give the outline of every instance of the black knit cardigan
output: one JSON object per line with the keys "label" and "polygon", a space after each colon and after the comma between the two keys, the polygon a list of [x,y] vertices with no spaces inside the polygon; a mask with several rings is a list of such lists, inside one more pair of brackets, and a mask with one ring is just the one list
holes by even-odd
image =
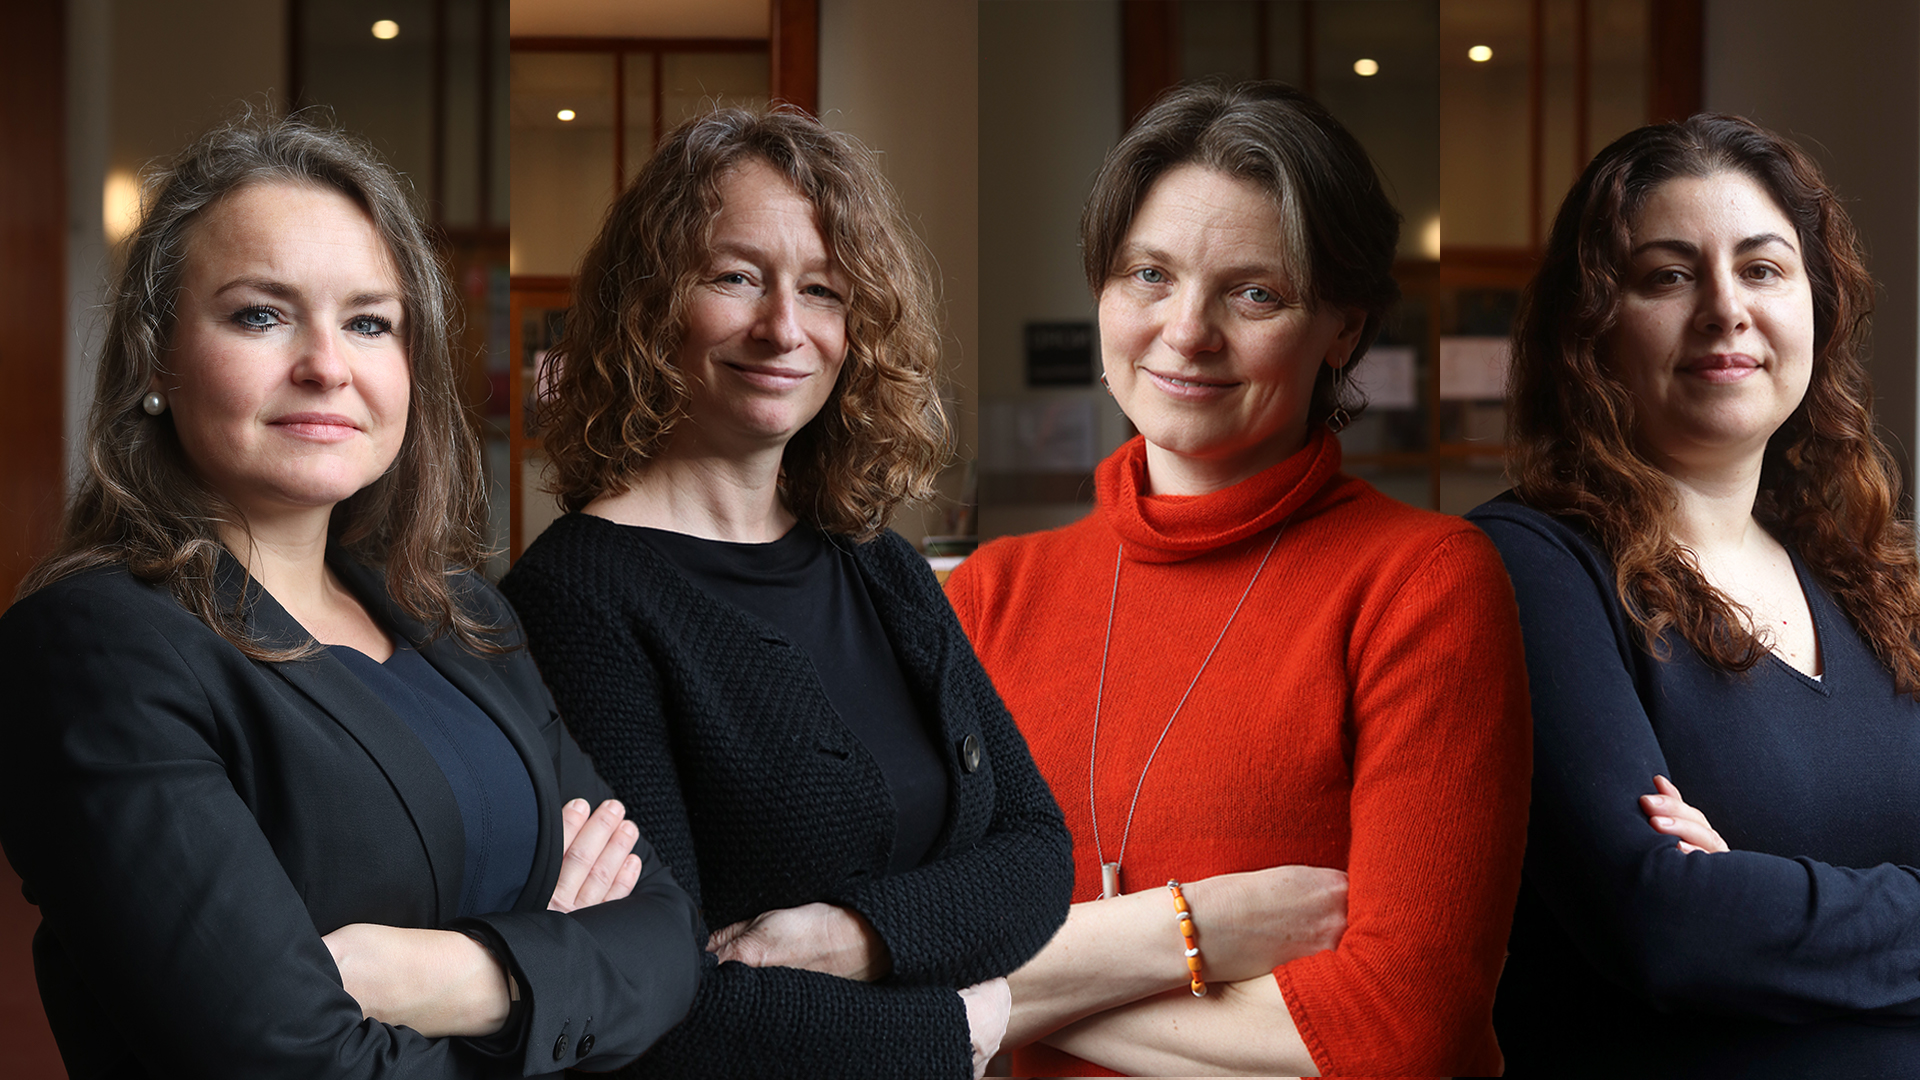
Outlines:
{"label": "black knit cardigan", "polygon": [[553,523],[501,584],[523,619],[533,653],[574,735],[701,909],[706,932],[767,911],[819,901],[842,905],[866,917],[891,950],[893,974],[873,985],[796,969],[718,965],[709,953],[690,1016],[626,1072],[632,1076],[971,1076],[968,1028],[957,988],[1007,974],[1040,949],[1064,919],[1072,890],[1071,841],[1058,808],[926,564],[894,533],[850,547],[915,699],[932,722],[952,788],[948,818],[923,866],[888,876],[895,811],[879,766],[830,705],[806,652],[760,619],[697,588],[630,527],[575,513]]}

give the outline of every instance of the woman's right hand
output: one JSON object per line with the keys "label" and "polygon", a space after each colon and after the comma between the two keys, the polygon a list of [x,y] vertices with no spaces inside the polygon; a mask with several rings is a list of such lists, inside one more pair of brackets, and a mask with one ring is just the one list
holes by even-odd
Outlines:
{"label": "woman's right hand", "polygon": [[1266,974],[1283,963],[1336,947],[1346,927],[1348,875],[1341,870],[1289,864],[1255,871],[1221,874],[1182,885],[1192,913],[1208,979],[1234,982]]}
{"label": "woman's right hand", "polygon": [[630,894],[643,871],[640,858],[631,853],[639,838],[638,827],[625,819],[623,804],[609,798],[590,814],[588,801],[576,798],[563,806],[561,815],[565,852],[558,879],[548,909],[566,912],[624,898]]}

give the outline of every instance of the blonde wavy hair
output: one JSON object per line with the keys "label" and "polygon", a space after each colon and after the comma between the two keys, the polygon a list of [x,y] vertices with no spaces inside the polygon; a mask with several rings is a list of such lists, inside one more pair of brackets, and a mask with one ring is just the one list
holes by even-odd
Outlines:
{"label": "blonde wavy hair", "polygon": [[935,294],[927,258],[868,149],[799,112],[720,109],[688,121],[667,135],[645,167],[614,202],[583,262],[562,334],[553,351],[555,375],[535,407],[549,466],[549,488],[569,512],[628,488],[637,472],[661,452],[688,405],[688,383],[674,361],[686,329],[689,295],[708,265],[713,223],[721,208],[720,184],[730,171],[751,160],[772,167],[812,204],[829,254],[851,285],[845,303],[848,355],[828,402],[786,447],[780,483],[793,513],[823,530],[865,540],[881,532],[902,502],[932,498],[934,478],[948,455],[949,428],[938,394],[939,335]]}

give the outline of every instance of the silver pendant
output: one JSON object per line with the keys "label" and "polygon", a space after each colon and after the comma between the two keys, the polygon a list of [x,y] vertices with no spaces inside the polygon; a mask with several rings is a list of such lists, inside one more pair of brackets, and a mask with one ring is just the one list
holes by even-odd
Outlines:
{"label": "silver pendant", "polygon": [[1102,891],[1101,898],[1106,899],[1121,896],[1120,879],[1120,863],[1116,861],[1101,863]]}

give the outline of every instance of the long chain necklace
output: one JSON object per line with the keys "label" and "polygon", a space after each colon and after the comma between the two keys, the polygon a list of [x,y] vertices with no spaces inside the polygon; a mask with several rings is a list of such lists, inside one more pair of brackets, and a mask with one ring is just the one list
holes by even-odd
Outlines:
{"label": "long chain necklace", "polygon": [[1147,774],[1164,740],[1261,575],[1285,527],[1284,520],[1276,529],[1275,534],[1241,596],[1163,728],[1142,769],[1131,799],[1120,845],[1114,861],[1106,862],[1098,825],[1094,778],[1099,724],[1120,574],[1124,553],[1124,543],[1117,549],[1100,673],[1097,685],[1092,738],[1089,753],[1089,809],[1096,847],[1096,859],[1101,863],[1102,899],[1118,896],[1121,892],[1120,872],[1135,810]]}

